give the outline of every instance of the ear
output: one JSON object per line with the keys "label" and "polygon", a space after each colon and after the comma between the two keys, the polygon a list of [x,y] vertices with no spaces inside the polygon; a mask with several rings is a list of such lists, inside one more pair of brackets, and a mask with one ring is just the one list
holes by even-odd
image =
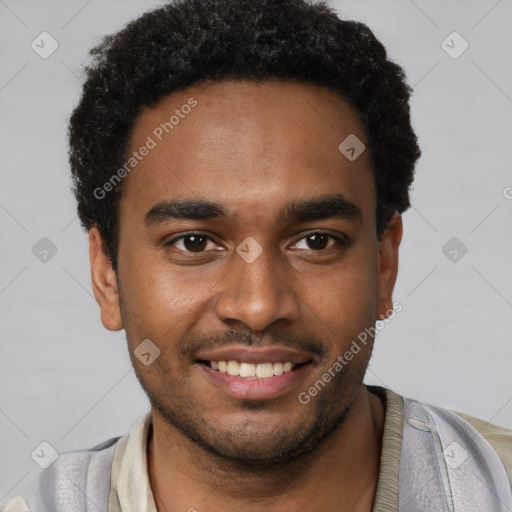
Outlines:
{"label": "ear", "polygon": [[102,323],[106,329],[114,331],[124,328],[120,311],[118,287],[115,273],[112,268],[111,261],[103,247],[103,240],[99,231],[96,227],[92,227],[89,232],[89,246],[92,284],[94,295],[100,307]]}
{"label": "ear", "polygon": [[392,295],[398,271],[398,260],[399,246],[402,238],[403,228],[402,219],[400,214],[394,213],[388,223],[384,233],[382,239],[379,243],[379,263],[378,286],[377,315],[377,319],[383,319],[388,317],[392,312],[393,306]]}

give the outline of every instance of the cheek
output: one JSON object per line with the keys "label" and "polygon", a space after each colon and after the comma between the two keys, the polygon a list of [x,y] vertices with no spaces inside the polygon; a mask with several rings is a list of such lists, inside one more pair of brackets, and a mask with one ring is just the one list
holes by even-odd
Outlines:
{"label": "cheek", "polygon": [[325,272],[318,273],[314,276],[297,276],[296,283],[300,290],[298,293],[305,305],[304,311],[311,316],[311,320],[330,338],[336,340],[346,340],[357,335],[367,327],[373,325],[376,313],[378,276],[377,269],[377,258],[370,255],[369,248],[364,251],[354,251],[349,257],[345,258],[338,264],[325,269]]}
{"label": "cheek", "polygon": [[122,310],[124,323],[130,331],[138,335],[153,336],[157,338],[168,337],[171,327],[174,336],[178,336],[187,329],[205,308],[209,297],[225,271],[205,271],[206,266],[201,270],[188,267],[185,271],[164,261],[164,256],[149,255],[141,251],[140,255],[132,251],[130,258],[125,258],[119,265],[119,272],[121,283]]}

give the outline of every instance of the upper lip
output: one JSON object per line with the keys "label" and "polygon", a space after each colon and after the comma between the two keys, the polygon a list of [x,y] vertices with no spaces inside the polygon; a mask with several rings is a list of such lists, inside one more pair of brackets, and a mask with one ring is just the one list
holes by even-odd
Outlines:
{"label": "upper lip", "polygon": [[300,350],[274,346],[261,346],[257,347],[251,346],[234,345],[212,350],[199,351],[195,359],[207,361],[224,361],[235,360],[241,362],[257,364],[257,363],[276,362],[290,362],[296,364],[311,362],[313,358],[312,354]]}

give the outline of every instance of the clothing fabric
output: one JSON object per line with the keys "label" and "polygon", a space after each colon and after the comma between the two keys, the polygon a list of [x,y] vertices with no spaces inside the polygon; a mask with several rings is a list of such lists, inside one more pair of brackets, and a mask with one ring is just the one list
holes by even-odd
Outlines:
{"label": "clothing fabric", "polygon": [[[463,414],[458,414],[400,396],[390,390],[368,385],[369,390],[381,398],[386,411],[378,482],[372,512],[481,512],[510,512],[512,508],[512,432]],[[152,427],[150,412],[141,418],[128,435],[110,440],[90,450],[61,454],[55,463],[40,474],[31,496],[15,498],[0,508],[0,512],[138,512],[157,512],[148,476],[147,447]]]}

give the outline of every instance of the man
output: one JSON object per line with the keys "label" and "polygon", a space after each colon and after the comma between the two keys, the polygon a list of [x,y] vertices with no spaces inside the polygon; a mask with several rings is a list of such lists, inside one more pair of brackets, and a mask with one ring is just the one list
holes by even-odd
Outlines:
{"label": "man", "polygon": [[385,50],[364,24],[340,20],[325,3],[300,0],[181,0],[143,15],[93,50],[82,97],[70,120],[70,157],[80,220],[89,233],[92,285],[106,329],[125,330],[134,370],[151,403],[151,411],[126,435],[87,451],[64,454],[41,475],[32,496],[17,497],[4,507],[5,511],[249,511],[512,511],[512,432],[396,395],[393,391],[362,384],[372,350],[376,324],[394,316],[393,294],[402,230],[401,213],[410,206],[408,192],[420,152],[409,119],[409,91],[402,69],[387,59]]}

